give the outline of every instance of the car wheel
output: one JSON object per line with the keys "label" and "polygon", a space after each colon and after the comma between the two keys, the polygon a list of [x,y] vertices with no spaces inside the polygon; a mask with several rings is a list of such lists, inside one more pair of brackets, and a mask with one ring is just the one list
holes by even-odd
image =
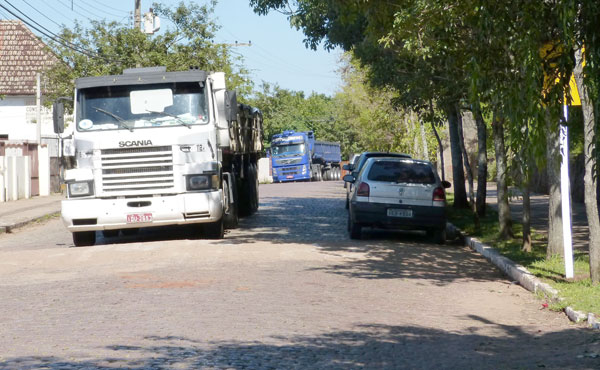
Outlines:
{"label": "car wheel", "polygon": [[353,239],[361,239],[362,231],[362,226],[359,224],[351,220],[351,216],[349,214],[348,225],[348,229],[350,234],[350,238]]}
{"label": "car wheel", "polygon": [[433,241],[437,244],[443,245],[446,241],[446,230],[445,228],[443,229],[437,229],[433,231]]}

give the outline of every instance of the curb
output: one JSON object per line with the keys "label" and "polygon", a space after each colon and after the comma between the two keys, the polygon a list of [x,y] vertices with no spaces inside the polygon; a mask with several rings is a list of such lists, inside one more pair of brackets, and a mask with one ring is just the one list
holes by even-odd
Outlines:
{"label": "curb", "polygon": [[[502,255],[495,249],[483,243],[476,238],[464,235],[461,230],[456,227],[452,224],[448,223],[449,231],[464,241],[465,245],[478,252],[496,266],[507,275],[526,289],[535,293],[541,292],[547,297],[554,301],[561,301],[558,291],[546,283],[542,282],[524,267]],[[576,323],[581,323],[586,322],[591,327],[595,329],[600,329],[600,322],[596,319],[594,314],[590,313],[587,314],[573,309],[571,307],[567,307],[563,310],[570,320]]]}
{"label": "curb", "polygon": [[23,221],[19,221],[11,224],[0,225],[0,234],[7,233],[11,233],[15,229],[21,228],[28,225],[47,218],[59,216],[60,215],[60,211],[58,212],[53,212],[39,216],[33,217],[29,219]]}

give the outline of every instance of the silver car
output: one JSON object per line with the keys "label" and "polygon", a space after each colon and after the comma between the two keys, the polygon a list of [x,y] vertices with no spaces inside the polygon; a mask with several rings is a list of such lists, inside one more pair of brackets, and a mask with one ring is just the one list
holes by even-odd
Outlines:
{"label": "silver car", "polygon": [[356,176],[351,174],[344,177],[345,181],[353,184],[349,202],[348,229],[351,239],[361,239],[362,227],[373,227],[390,229],[423,230],[439,244],[445,243],[446,235],[446,202],[445,189],[452,185],[446,181],[441,181],[432,163],[427,161],[393,157],[376,157],[368,159],[362,169]]}

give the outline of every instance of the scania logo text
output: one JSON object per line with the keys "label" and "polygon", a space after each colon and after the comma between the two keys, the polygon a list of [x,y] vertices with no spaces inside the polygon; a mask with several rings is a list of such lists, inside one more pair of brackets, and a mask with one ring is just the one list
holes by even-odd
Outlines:
{"label": "scania logo text", "polygon": [[125,147],[144,146],[150,146],[152,145],[152,141],[150,140],[139,140],[135,141],[120,141],[119,143],[119,147]]}

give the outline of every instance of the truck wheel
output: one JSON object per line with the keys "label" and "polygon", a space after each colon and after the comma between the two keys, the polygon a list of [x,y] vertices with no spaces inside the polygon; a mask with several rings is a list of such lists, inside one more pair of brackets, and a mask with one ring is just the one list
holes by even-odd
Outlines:
{"label": "truck wheel", "polygon": [[257,211],[259,207],[259,190],[258,171],[258,167],[256,163],[252,164],[251,164],[253,175],[253,188],[254,186],[253,193],[254,197],[253,208],[253,212]]}
{"label": "truck wheel", "polygon": [[223,217],[221,219],[215,222],[210,223],[202,224],[202,233],[205,239],[224,239],[224,230]]}
{"label": "truck wheel", "polygon": [[95,231],[86,231],[84,232],[74,232],[72,236],[73,236],[73,242],[76,247],[91,246],[95,244],[96,239],[96,235]]}
{"label": "truck wheel", "polygon": [[317,165],[317,174],[318,180],[316,181],[323,181],[323,174],[321,165]]}
{"label": "truck wheel", "polygon": [[336,180],[341,180],[341,169],[338,167],[336,167]]}
{"label": "truck wheel", "polygon": [[[237,193],[237,189],[235,185],[235,179],[233,175],[228,177],[233,184],[229,184],[227,181],[223,181],[223,188],[225,208],[223,217],[224,227],[228,229],[233,229],[237,227],[239,221],[237,205],[238,205]],[[229,194],[230,190],[234,194],[232,199]]]}
{"label": "truck wheel", "polygon": [[238,211],[241,216],[248,216],[258,209],[258,187],[257,182],[258,180],[256,174],[253,170],[253,165],[246,166],[246,176],[241,182],[240,191],[238,195],[239,202],[239,206]]}
{"label": "truck wheel", "polygon": [[104,238],[110,238],[118,236],[119,232],[119,230],[117,229],[113,229],[111,230],[103,230],[102,233]]}

